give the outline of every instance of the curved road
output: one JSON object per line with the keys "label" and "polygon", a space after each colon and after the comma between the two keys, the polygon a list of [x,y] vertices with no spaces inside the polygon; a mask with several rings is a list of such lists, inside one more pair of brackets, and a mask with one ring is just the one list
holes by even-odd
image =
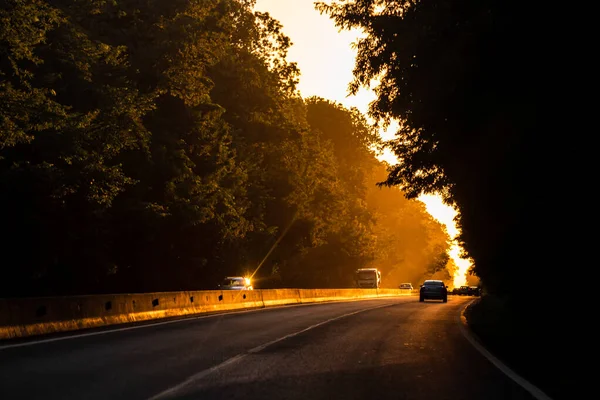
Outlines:
{"label": "curved road", "polygon": [[262,400],[401,399],[419,400],[424,399],[535,399],[530,394],[483,356],[463,334],[459,319],[460,311],[472,298],[450,296],[447,303],[432,301],[420,303],[415,295],[397,298],[284,307],[209,316],[130,328],[110,330],[45,342],[28,342],[24,345],[0,347],[0,398],[4,400],[19,399],[144,399],[258,399]]}

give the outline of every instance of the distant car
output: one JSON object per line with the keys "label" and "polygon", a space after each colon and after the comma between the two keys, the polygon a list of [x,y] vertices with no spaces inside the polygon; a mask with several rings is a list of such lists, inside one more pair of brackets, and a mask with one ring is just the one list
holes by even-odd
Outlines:
{"label": "distant car", "polygon": [[442,280],[425,280],[420,288],[420,292],[419,301],[423,302],[430,299],[441,300],[444,302],[447,302],[447,287]]}
{"label": "distant car", "polygon": [[413,287],[411,283],[401,283],[399,287],[401,289],[413,290]]}
{"label": "distant car", "polygon": [[469,295],[469,286],[465,285],[458,287],[457,294],[460,295]]}
{"label": "distant car", "polygon": [[479,296],[481,295],[481,291],[479,287],[477,286],[469,286],[467,292],[468,295],[473,296]]}
{"label": "distant car", "polygon": [[253,290],[253,287],[249,278],[238,276],[232,277],[227,277],[218,285],[218,289],[225,290]]}

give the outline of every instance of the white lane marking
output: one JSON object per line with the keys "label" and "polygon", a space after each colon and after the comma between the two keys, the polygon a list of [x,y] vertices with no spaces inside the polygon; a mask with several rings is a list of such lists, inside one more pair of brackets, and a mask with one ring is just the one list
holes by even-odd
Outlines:
{"label": "white lane marking", "polygon": [[249,355],[257,353],[274,344],[296,336],[316,328],[335,321],[344,318],[364,312],[380,308],[392,306],[398,303],[387,303],[389,304],[380,305],[373,307],[359,310],[345,314],[317,323],[299,331],[286,335],[253,348],[244,353],[239,354],[225,361],[210,368],[193,375],[182,382],[148,399],[149,400],[157,400],[172,395],[176,395],[177,392],[186,387],[225,367],[235,363],[243,359]]}
{"label": "white lane marking", "polygon": [[474,302],[476,300],[472,300],[462,307],[457,318],[459,323],[460,328],[463,335],[477,350],[502,372],[527,391],[535,398],[538,400],[553,400],[540,389],[519,375],[504,364],[484,347],[480,344],[474,333],[472,333],[468,327],[464,313],[468,305]]}
{"label": "white lane marking", "polygon": [[77,333],[69,335],[52,338],[34,340],[18,343],[13,343],[4,345],[0,345],[0,351],[8,349],[29,346],[54,342],[88,337],[126,331],[153,327],[177,323],[187,322],[202,319],[221,317],[225,315],[247,313],[264,311],[276,309],[297,307],[306,306],[315,306],[336,303],[340,303],[376,300],[385,300],[391,298],[403,298],[409,296],[403,295],[396,296],[386,296],[363,299],[356,299],[336,300],[321,302],[271,306],[245,310],[235,310],[218,312],[207,315],[181,317],[173,320],[153,322],[151,320],[139,321],[140,325],[125,327],[108,329],[100,331],[84,333]]}

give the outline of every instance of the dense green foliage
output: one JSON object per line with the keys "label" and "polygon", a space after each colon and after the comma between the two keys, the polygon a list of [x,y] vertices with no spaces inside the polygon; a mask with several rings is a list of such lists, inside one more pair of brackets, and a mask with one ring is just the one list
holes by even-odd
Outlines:
{"label": "dense green foliage", "polygon": [[319,98],[302,99],[295,88],[300,74],[295,64],[285,60],[290,40],[282,34],[280,24],[267,14],[253,12],[253,0],[85,0],[0,0],[0,208],[2,224],[0,295],[5,296],[210,289],[226,274],[254,274],[256,287],[350,287],[354,268],[370,265],[382,268],[385,284],[393,285],[446,270],[448,236],[418,202],[406,200],[399,190],[375,186],[385,176],[385,166],[375,159],[380,137],[360,113]]}

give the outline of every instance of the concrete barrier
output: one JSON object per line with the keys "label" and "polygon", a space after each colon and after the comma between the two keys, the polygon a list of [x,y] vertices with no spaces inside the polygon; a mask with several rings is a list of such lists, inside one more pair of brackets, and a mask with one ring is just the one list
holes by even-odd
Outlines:
{"label": "concrete barrier", "polygon": [[206,291],[170,292],[61,297],[6,299],[0,299],[0,340],[20,338],[120,324],[209,313],[296,304],[410,295],[410,291],[398,289],[267,289],[247,291],[222,291],[218,290]]}
{"label": "concrete barrier", "polygon": [[302,303],[301,289],[266,289],[257,291],[261,293],[263,301],[263,306],[268,307],[281,305],[285,305],[298,304]]}

